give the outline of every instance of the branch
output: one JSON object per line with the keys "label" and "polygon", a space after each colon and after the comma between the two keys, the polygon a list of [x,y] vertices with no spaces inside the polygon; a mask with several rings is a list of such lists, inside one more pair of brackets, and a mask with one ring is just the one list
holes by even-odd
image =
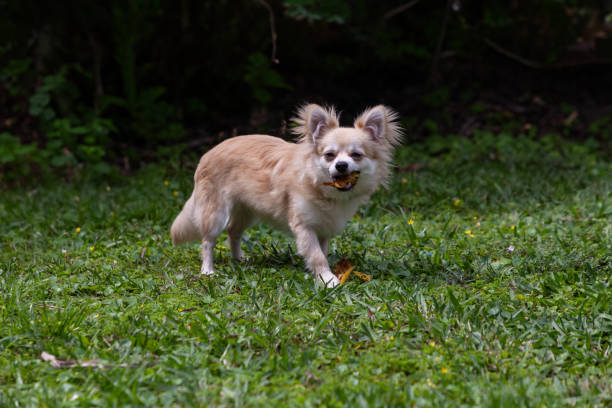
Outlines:
{"label": "branch", "polygon": [[488,38],[484,38],[484,42],[493,49],[501,54],[522,64],[528,67],[536,69],[541,69],[546,67],[543,64],[527,59],[516,54],[502,47]]}
{"label": "branch", "polygon": [[269,22],[271,34],[272,46],[271,61],[277,65],[280,61],[276,58],[277,44],[277,34],[275,28],[275,20],[273,10],[269,3],[264,0],[255,0],[260,4],[267,9],[269,17]]}
{"label": "branch", "polygon": [[447,0],[444,15],[442,24],[435,53],[433,58],[432,63],[430,74],[430,80],[435,83],[438,78],[438,68],[440,57],[441,50],[443,45],[446,34],[448,24],[448,20],[451,8],[451,4],[453,0]]}
{"label": "branch", "polygon": [[101,68],[101,64],[102,58],[100,45],[96,40],[92,33],[88,30],[87,34],[90,45],[92,50],[93,56],[94,91],[94,107],[97,113],[100,103],[100,99],[104,94],[104,89],[102,79]]}
{"label": "branch", "polygon": [[494,50],[503,55],[523,65],[533,69],[559,69],[590,65],[605,65],[612,64],[612,59],[608,58],[602,59],[594,59],[583,61],[571,62],[552,64],[544,64],[525,58],[504,48],[488,38],[484,38],[483,41]]}
{"label": "branch", "polygon": [[383,15],[383,19],[385,20],[389,19],[394,16],[403,12],[419,3],[420,0],[412,0],[411,2],[405,3],[398,7],[389,11]]}

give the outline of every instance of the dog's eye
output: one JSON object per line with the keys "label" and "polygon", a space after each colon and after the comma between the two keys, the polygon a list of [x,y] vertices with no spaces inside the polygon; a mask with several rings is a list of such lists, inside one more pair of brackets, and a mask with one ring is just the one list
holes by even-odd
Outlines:
{"label": "dog's eye", "polygon": [[364,155],[358,152],[354,152],[349,155],[354,159],[361,159],[363,156]]}
{"label": "dog's eye", "polygon": [[335,158],[335,153],[331,152],[326,152],[325,154],[324,152],[324,156],[327,160],[331,160]]}

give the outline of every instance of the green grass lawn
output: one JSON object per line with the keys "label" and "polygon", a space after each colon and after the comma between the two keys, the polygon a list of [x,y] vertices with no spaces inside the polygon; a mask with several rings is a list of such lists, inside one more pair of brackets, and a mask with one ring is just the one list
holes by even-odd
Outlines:
{"label": "green grass lawn", "polygon": [[[399,148],[396,161],[400,167],[388,190],[380,190],[330,245],[330,263],[349,258],[359,271],[374,276],[368,283],[353,276],[345,285],[331,290],[317,288],[295,251],[294,241],[264,226],[249,230],[243,247],[249,259],[241,265],[232,261],[226,244],[220,240],[215,251],[217,276],[201,278],[198,245],[173,248],[169,239],[169,225],[192,190],[192,168],[175,173],[153,165],[122,181],[82,183],[3,191],[0,206],[0,407],[57,406],[351,406],[512,407],[609,406],[612,402],[612,162],[591,144],[560,143],[553,136],[536,141],[480,133],[474,141],[455,137]],[[400,171],[414,162],[423,166],[414,173]],[[57,358],[56,362],[43,360],[43,351]]]}

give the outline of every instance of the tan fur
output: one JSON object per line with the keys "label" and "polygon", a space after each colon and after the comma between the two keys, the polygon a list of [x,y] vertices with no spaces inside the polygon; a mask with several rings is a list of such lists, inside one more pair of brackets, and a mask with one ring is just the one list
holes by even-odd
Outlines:
{"label": "tan fur", "polygon": [[[397,115],[387,108],[380,105],[366,111],[356,120],[353,128],[338,127],[338,119],[333,109],[324,109],[317,105],[308,105],[301,108],[295,121],[298,126],[294,129],[300,143],[290,143],[268,135],[241,136],[226,140],[209,151],[201,158],[194,177],[195,186],[193,193],[172,225],[171,234],[174,245],[196,239],[202,239],[202,274],[213,274],[212,254],[216,238],[227,228],[232,255],[241,259],[240,239],[244,230],[256,222],[263,221],[290,232],[295,236],[298,250],[315,276],[331,287],[339,283],[331,272],[326,258],[330,238],[339,233],[357,209],[389,175],[389,166],[393,147],[400,143],[401,133],[396,121]],[[323,184],[338,176],[338,167],[345,164],[353,171],[361,171],[359,180],[350,191],[341,191]],[[324,155],[332,151],[335,155],[333,161]]]}

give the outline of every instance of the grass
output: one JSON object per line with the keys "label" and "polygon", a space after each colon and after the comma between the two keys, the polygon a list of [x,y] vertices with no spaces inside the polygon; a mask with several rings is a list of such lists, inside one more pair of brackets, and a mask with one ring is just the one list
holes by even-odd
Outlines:
{"label": "grass", "polygon": [[[330,261],[349,258],[359,271],[374,275],[369,283],[352,277],[346,285],[332,290],[317,289],[295,252],[293,240],[263,226],[250,230],[243,247],[250,260],[242,264],[231,261],[228,247],[220,241],[216,250],[217,276],[200,278],[197,246],[173,249],[168,236],[169,225],[191,190],[191,169],[172,174],[155,165],[112,185],[90,182],[3,192],[0,204],[0,406],[338,406],[511,407],[606,406],[612,402],[611,368],[612,300],[612,164],[597,148],[548,138],[538,140],[480,133],[475,140],[449,138],[401,148],[396,158],[400,167],[415,162],[424,166],[415,173],[398,172],[388,191],[380,190],[330,246]],[[43,351],[58,358],[55,362],[42,360]]]}

